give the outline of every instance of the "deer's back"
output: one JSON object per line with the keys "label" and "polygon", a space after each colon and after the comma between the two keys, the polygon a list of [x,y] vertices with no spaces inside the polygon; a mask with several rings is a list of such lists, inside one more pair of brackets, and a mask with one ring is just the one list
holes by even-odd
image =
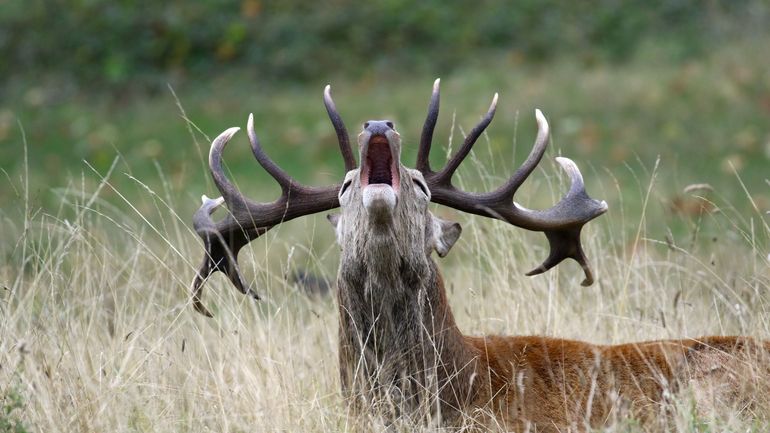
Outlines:
{"label": "deer's back", "polygon": [[604,346],[577,341],[536,336],[512,337],[465,337],[479,353],[478,378],[483,381],[476,404],[494,411],[495,417],[513,428],[532,423],[543,429],[558,426],[597,426],[610,422],[613,418],[633,416],[645,422],[662,415],[667,398],[686,386],[692,387],[699,408],[709,409],[708,405],[748,393],[736,387],[748,378],[766,378],[770,344],[743,337],[707,337],[689,340],[663,340]]}

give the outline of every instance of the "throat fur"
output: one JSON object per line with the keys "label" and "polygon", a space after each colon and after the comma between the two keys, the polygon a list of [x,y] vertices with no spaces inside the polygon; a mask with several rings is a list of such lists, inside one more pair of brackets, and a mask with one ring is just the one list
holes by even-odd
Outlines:
{"label": "throat fur", "polygon": [[[441,278],[434,262],[423,255],[423,261],[414,261],[392,248],[382,254],[352,263],[341,264],[339,277],[340,333],[340,370],[343,386],[349,396],[367,406],[374,407],[383,404],[391,411],[395,410],[399,416],[424,417],[424,411],[435,411],[437,401],[454,402],[449,406],[457,407],[457,398],[466,399],[471,389],[459,390],[446,384],[450,377],[456,379],[470,375],[473,363],[462,342],[462,337],[447,305]],[[465,366],[467,371],[457,371],[456,366]]]}

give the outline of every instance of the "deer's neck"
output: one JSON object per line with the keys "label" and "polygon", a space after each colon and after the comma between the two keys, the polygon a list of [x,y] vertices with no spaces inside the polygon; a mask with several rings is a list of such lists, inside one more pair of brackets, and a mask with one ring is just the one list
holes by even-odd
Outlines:
{"label": "deer's neck", "polygon": [[475,354],[458,329],[448,303],[442,279],[434,261],[425,254],[410,254],[395,247],[379,249],[359,249],[360,254],[343,257],[338,276],[340,316],[340,358],[343,387],[349,391],[380,394],[395,391],[408,404],[424,403],[426,394],[430,399],[437,397],[448,406],[455,407],[472,398],[472,376],[475,369]]}

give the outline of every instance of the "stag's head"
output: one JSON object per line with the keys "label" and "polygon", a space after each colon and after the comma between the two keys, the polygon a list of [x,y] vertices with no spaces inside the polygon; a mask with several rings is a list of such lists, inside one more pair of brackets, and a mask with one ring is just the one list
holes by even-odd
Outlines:
{"label": "stag's head", "polygon": [[364,260],[374,254],[382,258],[387,257],[383,252],[388,249],[400,256],[415,260],[436,250],[441,257],[445,256],[460,234],[460,224],[445,221],[435,216],[428,210],[431,194],[425,179],[419,170],[409,168],[400,163],[401,139],[392,121],[385,120],[372,120],[364,123],[358,141],[361,167],[347,172],[338,196],[341,212],[329,216],[337,235],[337,240],[343,251],[344,259],[358,258]]}
{"label": "stag's head", "polygon": [[[401,139],[393,122],[386,120],[366,121],[358,138],[361,166],[357,167],[346,129],[337,111],[328,85],[323,95],[326,108],[336,132],[347,172],[342,184],[319,188],[303,186],[290,177],[265,154],[254,131],[252,115],[248,122],[248,133],[254,155],[259,163],[281,186],[282,196],[273,203],[256,203],[243,196],[227,178],[222,169],[221,154],[226,144],[238,129],[232,127],[215,139],[211,148],[209,163],[214,181],[223,196],[219,199],[203,198],[203,204],[194,217],[195,229],[204,241],[206,254],[193,284],[195,306],[200,312],[208,313],[199,301],[202,283],[214,272],[223,271],[238,289],[257,297],[246,285],[237,265],[237,252],[246,244],[281,222],[305,215],[340,207],[342,212],[330,216],[345,260],[378,260],[389,255],[410,260],[426,260],[433,250],[443,257],[459,237],[461,229],[458,224],[442,220],[428,212],[428,204],[434,202],[465,212],[501,220],[525,229],[544,232],[550,244],[550,254],[542,264],[526,275],[543,273],[568,257],[580,263],[586,275],[582,285],[592,284],[593,276],[580,242],[581,229],[586,223],[608,210],[605,202],[591,199],[585,191],[582,176],[574,163],[566,158],[555,158],[571,178],[571,187],[565,196],[549,210],[531,210],[514,203],[514,194],[542,159],[549,140],[549,125],[540,111],[536,110],[538,133],[530,155],[505,183],[492,192],[470,193],[457,189],[452,183],[453,175],[494,116],[498,98],[496,93],[485,116],[467,135],[462,145],[442,169],[435,171],[430,168],[429,157],[433,134],[439,111],[439,80],[436,80],[421,137],[415,170],[400,163]],[[217,223],[212,220],[211,213],[224,202],[231,213]]]}

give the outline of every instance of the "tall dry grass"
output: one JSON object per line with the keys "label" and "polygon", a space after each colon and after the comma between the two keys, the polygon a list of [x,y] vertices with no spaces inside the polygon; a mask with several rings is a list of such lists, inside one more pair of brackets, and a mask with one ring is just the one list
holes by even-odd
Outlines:
{"label": "tall dry grass", "polygon": [[[40,432],[151,432],[252,431],[335,432],[352,429],[338,391],[336,344],[336,309],[332,297],[309,296],[290,276],[301,270],[334,283],[337,253],[330,228],[322,215],[288,223],[268,233],[242,252],[240,262],[264,300],[259,303],[237,293],[219,273],[208,282],[203,301],[216,315],[210,320],[192,311],[188,288],[203,250],[189,223],[190,196],[201,192],[173,191],[160,171],[156,180],[134,180],[146,200],[129,202],[109,181],[116,176],[126,176],[118,158],[108,173],[99,173],[86,167],[84,177],[100,180],[96,190],[77,180],[58,190],[60,208],[35,210],[26,181],[36,168],[30,167],[25,178],[8,180],[18,198],[1,209],[0,316],[0,389],[2,426]],[[582,237],[599,279],[589,289],[578,286],[582,276],[576,263],[567,263],[543,276],[528,278],[522,275],[547,254],[545,238],[503,224],[436,208],[437,213],[460,221],[464,227],[462,239],[441,266],[460,328],[467,334],[537,334],[609,343],[718,334],[743,334],[766,338],[770,336],[768,250],[768,228],[763,214],[738,215],[724,198],[711,199],[719,211],[691,220],[691,233],[667,234],[656,197],[655,167],[637,167],[638,189],[619,188],[611,174],[578,161],[587,176],[601,176],[604,189],[590,193],[611,202],[611,212],[588,225]],[[727,411],[716,418],[694,412],[685,392],[677,400],[676,431],[768,431],[761,414],[747,416]],[[557,200],[566,187],[564,177],[546,160],[516,200],[544,206]],[[480,188],[501,182],[499,175],[487,171],[480,152],[473,177],[481,180]],[[632,419],[609,431],[644,431]],[[644,202],[642,215],[623,212],[629,202]],[[753,190],[767,185],[749,185],[739,199],[750,200]]]}

